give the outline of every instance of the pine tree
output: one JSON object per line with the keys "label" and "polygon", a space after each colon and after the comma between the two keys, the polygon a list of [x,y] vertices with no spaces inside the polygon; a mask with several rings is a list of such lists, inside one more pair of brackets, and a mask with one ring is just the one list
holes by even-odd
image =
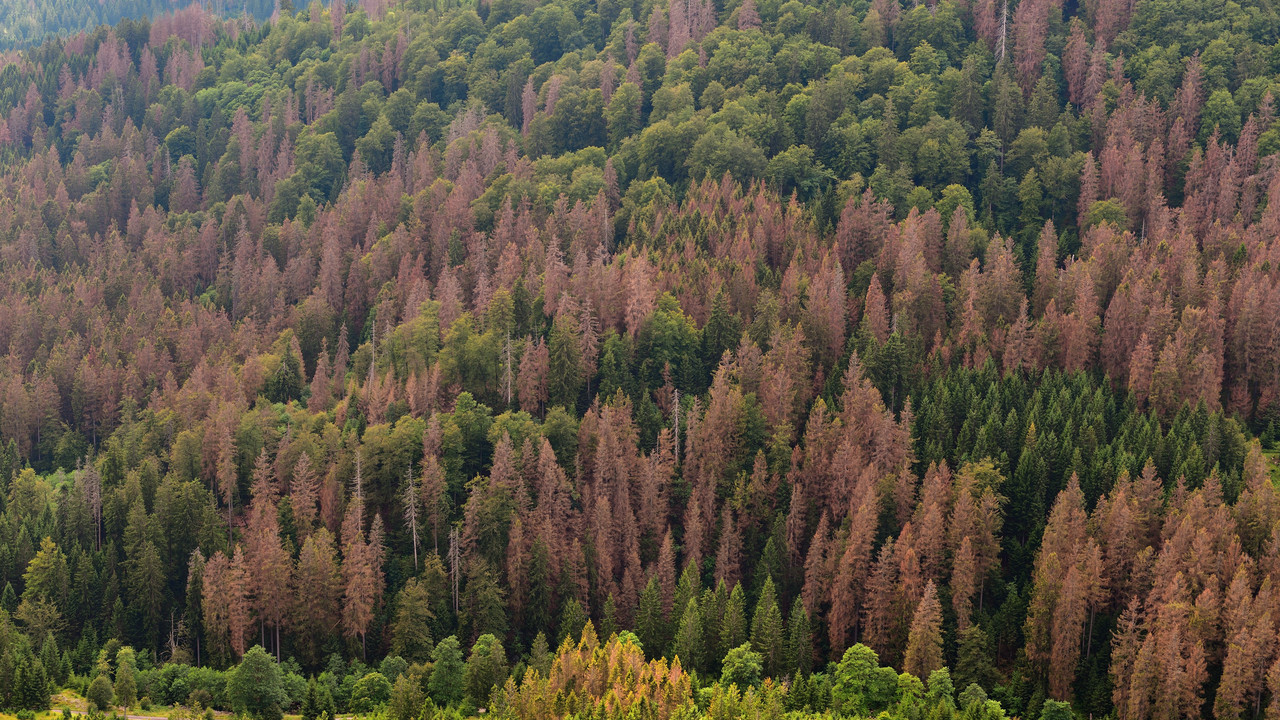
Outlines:
{"label": "pine tree", "polygon": [[811,671],[813,659],[813,633],[809,615],[798,597],[793,603],[788,619],[787,666],[795,675],[806,675]]}
{"label": "pine tree", "polygon": [[300,710],[301,720],[318,720],[322,711],[321,711],[317,688],[317,679],[313,676],[308,680],[306,693],[302,702]]}
{"label": "pine tree", "polygon": [[397,596],[395,617],[392,627],[393,640],[392,647],[393,652],[411,662],[422,662],[428,659],[433,644],[430,627],[435,618],[426,586],[416,578],[410,578]]}
{"label": "pine tree", "polygon": [[682,667],[700,672],[703,666],[703,654],[702,617],[697,601],[691,598],[688,602],[679,623],[671,648],[671,657],[680,659]]}
{"label": "pine tree", "polygon": [[246,641],[251,619],[251,599],[249,595],[249,578],[243,551],[238,544],[224,576],[224,584],[206,582],[206,586],[224,588],[223,593],[227,599],[226,617],[230,636],[231,649],[237,658],[244,655],[246,648]]}
{"label": "pine tree", "polygon": [[294,609],[296,616],[294,621],[298,629],[297,637],[310,657],[318,657],[319,648],[341,622],[342,577],[336,550],[332,536],[326,527],[321,526],[305,540],[297,561]]}
{"label": "pine tree", "polygon": [[935,584],[930,580],[912,619],[904,663],[905,670],[919,678],[927,678],[933,671],[943,667],[942,644],[942,614]]}
{"label": "pine tree", "polygon": [[280,644],[279,630],[291,611],[292,562],[287,550],[282,546],[279,531],[274,478],[268,465],[267,455],[264,448],[255,464],[249,529],[247,541],[246,564],[249,575],[249,591],[253,599],[255,615],[263,625],[270,625],[274,631],[274,646],[279,660]]}
{"label": "pine tree", "polygon": [[894,539],[890,538],[881,548],[868,580],[863,615],[864,641],[869,647],[878,651],[890,649],[894,627],[893,612],[893,603],[897,588],[897,564]]}
{"label": "pine tree", "polygon": [[970,536],[965,535],[961,541],[961,545],[954,558],[951,579],[952,604],[956,619],[958,632],[962,632],[970,626],[973,606],[973,596],[976,590],[977,581],[976,574],[976,560]]}
{"label": "pine tree", "polygon": [[985,689],[992,688],[999,679],[992,660],[992,654],[989,647],[989,638],[985,630],[975,623],[960,631],[957,646],[957,658],[954,667],[954,678],[957,686],[968,688],[973,683]]}
{"label": "pine tree", "polygon": [[723,510],[722,517],[720,543],[716,558],[715,575],[715,580],[730,585],[735,585],[740,578],[741,550],[742,540],[738,531],[734,524],[733,514],[727,503]]}
{"label": "pine tree", "polygon": [[548,372],[547,376],[548,400],[552,405],[558,405],[571,409],[576,406],[578,392],[582,381],[580,370],[581,361],[576,324],[567,315],[563,314],[555,319],[548,342]]}
{"label": "pine tree", "polygon": [[229,428],[224,426],[221,432],[218,448],[217,473],[217,488],[226,506],[228,534],[228,545],[231,541],[233,505],[236,493],[238,481],[234,465],[235,448]]}
{"label": "pine tree", "polygon": [[766,676],[779,677],[784,674],[785,648],[784,626],[772,578],[767,578],[757,601],[751,624],[751,643],[754,650],[763,656]]}
{"label": "pine tree", "polygon": [[537,633],[531,646],[529,662],[529,668],[538,672],[541,676],[546,677],[549,673],[552,661],[548,644],[545,634],[541,631]]}
{"label": "pine tree", "polygon": [[343,557],[342,565],[343,585],[343,628],[348,637],[361,639],[362,653],[367,652],[366,633],[372,620],[377,591],[378,580],[375,565],[375,554],[363,532],[363,505],[359,489],[359,472],[357,472],[357,495],[349,505],[342,527]]}
{"label": "pine tree", "polygon": [[431,534],[435,552],[439,554],[440,525],[442,520],[447,520],[447,502],[446,498],[447,488],[444,471],[433,452],[424,452],[422,463],[421,492],[420,496],[424,511],[423,519],[431,528]]}
{"label": "pine tree", "polygon": [[579,637],[588,621],[586,612],[581,604],[576,598],[571,598],[564,606],[559,622],[558,636],[560,641]]}
{"label": "pine tree", "polygon": [[747,624],[745,602],[745,597],[741,584],[735,584],[729,594],[720,624],[720,647],[728,649],[736,648],[747,641]]}

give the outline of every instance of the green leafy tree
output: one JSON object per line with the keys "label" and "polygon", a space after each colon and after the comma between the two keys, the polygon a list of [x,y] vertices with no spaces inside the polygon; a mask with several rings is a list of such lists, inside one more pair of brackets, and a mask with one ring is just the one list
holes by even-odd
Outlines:
{"label": "green leafy tree", "polygon": [[114,693],[112,683],[105,673],[97,674],[86,690],[86,699],[91,707],[103,712],[111,706]]}
{"label": "green leafy tree", "polygon": [[132,708],[136,702],[137,685],[135,651],[129,647],[123,647],[117,652],[114,689],[115,703],[125,708]]}
{"label": "green leafy tree", "polygon": [[421,710],[426,698],[419,680],[407,674],[402,674],[396,681],[392,690],[387,710],[389,716],[395,720],[415,720]]}
{"label": "green leafy tree", "polygon": [[[718,178],[727,173],[744,182],[760,177],[766,170],[767,160],[762,150],[751,138],[742,136],[724,124],[716,123],[698,138],[689,151],[687,160],[690,176],[695,179],[707,177]],[[786,159],[778,167],[779,177],[786,176],[786,166],[797,164]]]}
{"label": "green leafy tree", "polygon": [[317,202],[323,202],[334,198],[346,168],[337,138],[332,132],[319,134],[308,134],[298,139],[295,152],[296,176],[304,192],[311,195]]}
{"label": "green leafy tree", "polygon": [[393,687],[387,677],[380,672],[369,672],[355,682],[351,698],[351,709],[359,713],[369,713],[386,705],[391,698]]}
{"label": "green leafy tree", "polygon": [[1043,704],[1040,715],[1041,720],[1072,720],[1076,717],[1072,711],[1070,703],[1051,699],[1047,699]]}
{"label": "green leafy tree", "polygon": [[468,698],[477,706],[486,706],[491,690],[495,687],[500,687],[505,681],[507,674],[507,664],[506,653],[500,641],[493,634],[484,634],[479,637],[473,646],[465,666],[464,681]]}
{"label": "green leafy tree", "polygon": [[273,657],[260,646],[256,645],[244,654],[239,664],[229,674],[227,681],[227,695],[234,710],[257,720],[279,720],[283,714],[283,708],[288,702],[281,669]]}
{"label": "green leafy tree", "polygon": [[879,669],[879,659],[875,652],[865,645],[859,643],[847,648],[835,671],[832,689],[833,706],[839,711],[849,714],[865,714],[869,712],[872,704],[868,694],[874,682],[873,678]]}
{"label": "green leafy tree", "polygon": [[465,668],[457,637],[449,636],[437,643],[432,653],[433,667],[428,686],[428,692],[432,700],[441,705],[454,705],[461,701],[466,691],[464,675]]}
{"label": "green leafy tree", "polygon": [[741,689],[755,686],[761,681],[762,657],[759,653],[752,651],[749,643],[744,643],[728,651],[722,664],[721,682],[725,684],[735,684]]}

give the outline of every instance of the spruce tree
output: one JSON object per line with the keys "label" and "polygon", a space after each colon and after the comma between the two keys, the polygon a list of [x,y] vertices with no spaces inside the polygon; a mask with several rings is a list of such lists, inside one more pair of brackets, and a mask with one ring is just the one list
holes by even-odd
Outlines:
{"label": "spruce tree", "polygon": [[788,665],[793,675],[806,675],[811,671],[813,658],[813,635],[811,622],[807,611],[804,606],[801,598],[797,597],[793,603],[788,619],[787,660]]}
{"label": "spruce tree", "polygon": [[316,680],[314,676],[309,679],[303,701],[300,708],[300,714],[301,720],[317,720],[320,714],[319,701]]}
{"label": "spruce tree", "polygon": [[941,609],[934,583],[930,581],[914,615],[910,629],[904,663],[905,670],[919,678],[925,678],[943,665],[941,624],[942,620]]}
{"label": "spruce tree", "polygon": [[538,671],[542,677],[546,677],[551,667],[552,659],[545,634],[539,630],[532,643],[528,664],[529,668]]}
{"label": "spruce tree", "polygon": [[721,647],[731,650],[738,647],[747,641],[747,625],[745,605],[745,598],[741,584],[735,584],[729,595],[721,621],[719,642]]}
{"label": "spruce tree", "polygon": [[656,575],[649,580],[640,596],[636,620],[636,634],[649,658],[661,657],[665,652],[667,628],[667,618],[662,607],[661,592]]}
{"label": "spruce tree", "polygon": [[679,658],[684,669],[701,673],[703,656],[702,616],[696,600],[690,599],[685,608],[672,644],[671,652],[672,658]]}
{"label": "spruce tree", "polygon": [[617,611],[613,594],[609,593],[604,604],[603,616],[601,620],[601,635],[605,638],[611,637],[617,630]]}
{"label": "spruce tree", "polygon": [[567,638],[573,641],[579,639],[588,620],[587,614],[578,600],[574,597],[566,603],[559,622],[559,638],[560,642]]}
{"label": "spruce tree", "polygon": [[51,631],[46,633],[39,657],[42,665],[51,679],[59,685],[66,680],[60,676],[61,660],[56,640]]}
{"label": "spruce tree", "polygon": [[959,633],[957,659],[954,668],[954,681],[957,686],[967,688],[971,685],[976,685],[985,689],[993,688],[997,680],[997,674],[992,661],[992,654],[989,647],[990,640],[986,631],[981,626],[974,624]]}
{"label": "spruce tree", "polygon": [[769,677],[781,677],[784,672],[785,652],[784,625],[782,615],[779,608],[772,578],[767,578],[756,606],[752,621],[751,632],[751,643],[754,650],[763,656],[765,673]]}

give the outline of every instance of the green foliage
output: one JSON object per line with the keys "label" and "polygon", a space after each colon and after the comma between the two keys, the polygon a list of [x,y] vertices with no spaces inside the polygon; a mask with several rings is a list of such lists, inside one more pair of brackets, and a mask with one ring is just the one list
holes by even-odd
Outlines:
{"label": "green foliage", "polygon": [[452,635],[438,642],[432,653],[433,667],[428,686],[428,692],[432,700],[441,705],[452,705],[460,702],[467,690],[462,654],[457,638]]}
{"label": "green foliage", "polygon": [[1070,703],[1049,699],[1043,705],[1040,716],[1041,720],[1073,720],[1075,716],[1072,711]]}
{"label": "green foliage", "polygon": [[385,706],[391,699],[393,688],[386,676],[379,672],[370,672],[355,682],[350,703],[351,708],[357,713],[369,713],[378,708]]}
{"label": "green foliage", "polygon": [[[48,684],[82,684],[92,705],[193,702],[272,719],[297,705],[305,719],[385,707],[397,720],[506,700],[507,651],[546,680],[560,641],[598,626],[634,664],[677,657],[698,676],[695,708],[632,708],[632,716],[779,716],[782,710],[950,718],[951,675],[900,676],[867,648],[835,647],[830,587],[810,596],[808,553],[820,512],[829,513],[831,553],[851,542],[846,498],[819,497],[846,479],[845,459],[900,454],[896,465],[865,474],[878,502],[866,563],[908,522],[919,533],[929,467],[972,473],[998,519],[970,627],[944,622],[944,645],[966,717],[1011,712],[1059,717],[1071,709],[1045,701],[1045,664],[1008,650],[1028,646],[1038,556],[1055,498],[1077,477],[1095,536],[1118,486],[1150,463],[1165,484],[1132,553],[1152,572],[1167,567],[1156,522],[1197,492],[1225,497],[1251,566],[1262,567],[1274,506],[1244,471],[1246,433],[1274,427],[1275,369],[1263,309],[1271,282],[1264,182],[1280,137],[1263,99],[1277,85],[1277,12],[1268,2],[1144,1],[1109,29],[1106,7],[1058,6],[1029,34],[1043,56],[1024,68],[1025,27],[998,64],[972,10],[949,0],[881,13],[868,2],[725,3],[671,37],[674,4],[366,2],[339,17],[331,6],[282,3],[277,21],[252,26],[213,17],[238,10],[218,1],[166,18],[163,0],[56,0],[0,6],[0,48],[27,47],[0,70],[0,157],[8,212],[0,241],[6,363],[0,363],[0,698],[17,709],[47,705]],[[1080,714],[1111,713],[1108,669],[1120,601],[1098,605],[1070,684]],[[261,569],[263,538],[294,568],[325,529],[342,529],[330,566],[274,609]],[[241,548],[249,588],[204,586],[202,567]],[[236,665],[225,598],[243,591],[244,636],[265,638]],[[849,409],[840,383],[855,354],[875,397]],[[1209,638],[1208,684],[1186,697],[1213,699],[1231,638]],[[406,477],[419,482],[432,466],[431,504],[413,508],[401,491]],[[733,589],[702,589],[737,540]],[[935,578],[951,576],[951,536],[925,562]],[[1058,254],[1039,268],[1036,241],[1052,221]],[[295,471],[302,453],[317,464],[305,504]],[[493,452],[505,435],[513,442],[508,477],[499,477]],[[901,658],[902,626],[881,642],[887,663]],[[584,694],[556,712],[604,716]],[[253,461],[266,449],[270,488],[254,486]],[[363,510],[344,523],[359,465]],[[1075,69],[1067,45],[1077,25],[1086,46]],[[667,526],[676,557],[654,574]],[[1096,165],[1094,195],[1081,199],[1082,169]],[[898,626],[914,609],[900,596],[890,613]],[[276,8],[257,0],[241,7],[262,20]],[[1144,332],[1153,358],[1134,350]]]}
{"label": "green foliage", "polygon": [[397,679],[391,692],[387,710],[389,716],[395,720],[415,720],[423,705],[426,700],[426,695],[423,691],[421,681],[417,678],[404,673]]}
{"label": "green foliage", "polygon": [[755,686],[760,682],[762,674],[762,656],[758,653],[752,651],[749,642],[730,649],[722,661],[721,682],[725,684],[735,684],[741,689]]}
{"label": "green foliage", "polygon": [[321,711],[319,693],[316,680],[313,676],[307,683],[307,689],[300,708],[300,716],[302,720],[316,720],[320,717]]}
{"label": "green foliage", "polygon": [[282,708],[289,703],[284,688],[284,680],[279,664],[260,646],[255,646],[246,652],[238,666],[230,672],[227,682],[227,691],[231,705],[237,712],[245,714],[257,720],[279,720],[282,716]]}
{"label": "green foliage", "polygon": [[473,645],[465,666],[464,681],[467,696],[474,705],[483,706],[487,704],[490,692],[495,687],[501,687],[507,676],[507,664],[506,653],[500,641],[490,633],[479,636]]}
{"label": "green foliage", "polygon": [[137,702],[137,686],[135,660],[135,654],[132,648],[126,647],[120,649],[116,656],[116,664],[114,688],[115,704],[125,708],[130,708]]}
{"label": "green foliage", "polygon": [[95,708],[99,710],[105,710],[110,707],[114,696],[114,691],[110,679],[104,674],[98,674],[89,685],[86,694],[86,698],[91,708]]}

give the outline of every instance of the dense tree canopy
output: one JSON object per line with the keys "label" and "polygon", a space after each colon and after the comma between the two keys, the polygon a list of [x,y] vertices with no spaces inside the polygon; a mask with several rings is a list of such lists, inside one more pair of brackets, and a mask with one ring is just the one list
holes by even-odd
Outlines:
{"label": "dense tree canopy", "polygon": [[731,0],[484,2],[363,0],[251,9],[105,2],[92,15],[69,0],[0,10],[0,77],[0,708],[43,709],[51,686],[74,687],[98,707],[182,703],[272,717],[296,708],[308,719],[385,708],[399,720],[483,709],[509,717],[731,717],[801,713],[1050,717],[1251,717],[1280,703],[1280,503],[1272,476],[1280,398],[1280,131],[1272,106],[1280,75],[1280,18],[1268,2],[931,3]]}

